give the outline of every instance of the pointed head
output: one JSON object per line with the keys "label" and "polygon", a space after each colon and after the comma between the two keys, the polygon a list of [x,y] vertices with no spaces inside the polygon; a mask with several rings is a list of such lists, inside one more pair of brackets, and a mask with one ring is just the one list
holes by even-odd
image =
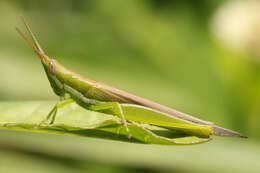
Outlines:
{"label": "pointed head", "polygon": [[63,88],[63,84],[58,80],[56,76],[57,68],[59,68],[60,65],[53,59],[50,58],[46,55],[45,54],[41,47],[36,38],[32,32],[29,26],[26,22],[24,18],[25,17],[22,17],[22,21],[23,21],[27,29],[27,30],[31,36],[33,41],[33,43],[27,39],[27,38],[17,27],[16,29],[17,31],[26,42],[34,51],[37,54],[41,61],[47,76],[52,87],[55,93],[60,96],[64,96],[65,93]]}

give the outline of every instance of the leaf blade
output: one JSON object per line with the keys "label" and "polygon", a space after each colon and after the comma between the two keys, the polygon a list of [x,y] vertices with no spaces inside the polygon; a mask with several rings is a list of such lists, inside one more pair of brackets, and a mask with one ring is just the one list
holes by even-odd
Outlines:
{"label": "leaf blade", "polygon": [[110,115],[86,110],[74,103],[59,110],[55,121],[53,125],[45,125],[37,126],[44,119],[48,112],[54,104],[54,102],[44,102],[36,101],[34,102],[4,102],[0,103],[0,128],[4,129],[27,130],[34,132],[43,132],[54,133],[92,137],[138,143],[168,145],[178,145],[197,144],[207,142],[211,140],[211,138],[200,138],[192,136],[185,136],[173,133],[167,129],[153,126],[134,123],[129,124],[129,126],[132,136],[131,140],[127,139],[127,133],[117,117]]}

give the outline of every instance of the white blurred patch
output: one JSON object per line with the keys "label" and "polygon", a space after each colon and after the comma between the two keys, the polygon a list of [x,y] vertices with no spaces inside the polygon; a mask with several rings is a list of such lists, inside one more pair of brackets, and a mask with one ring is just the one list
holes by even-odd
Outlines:
{"label": "white blurred patch", "polygon": [[233,48],[238,50],[248,52],[246,53],[253,54],[260,61],[260,1],[252,0],[242,1],[244,0],[234,0],[226,3],[218,10],[213,18],[212,29],[214,33],[221,42]]}

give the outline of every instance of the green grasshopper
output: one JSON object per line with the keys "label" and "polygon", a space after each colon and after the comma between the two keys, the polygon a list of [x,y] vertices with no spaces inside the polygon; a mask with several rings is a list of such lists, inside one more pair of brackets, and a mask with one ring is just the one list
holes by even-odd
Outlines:
{"label": "green grasshopper", "polygon": [[34,43],[31,43],[17,27],[16,30],[39,57],[43,66],[51,86],[55,94],[59,96],[60,100],[54,107],[46,117],[46,119],[41,123],[45,123],[49,121],[49,124],[54,123],[58,109],[67,105],[73,102],[75,102],[82,107],[89,110],[110,114],[119,117],[128,135],[128,138],[131,138],[131,132],[129,131],[128,124],[135,123],[140,123],[153,125],[173,130],[176,132],[194,136],[208,138],[211,134],[222,136],[230,136],[246,138],[244,135],[218,126],[210,122],[202,120],[146,99],[108,85],[83,77],[78,74],[67,69],[55,60],[50,58],[45,54],[33,33],[23,17],[22,20]]}

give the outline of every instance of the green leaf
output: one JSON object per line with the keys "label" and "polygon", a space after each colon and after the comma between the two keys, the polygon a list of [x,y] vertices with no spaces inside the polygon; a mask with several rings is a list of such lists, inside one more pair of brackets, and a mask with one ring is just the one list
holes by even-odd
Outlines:
{"label": "green leaf", "polygon": [[54,124],[50,125],[43,124],[39,125],[42,120],[44,119],[55,103],[53,102],[38,102],[2,102],[0,105],[0,128],[6,129],[25,130],[39,132],[44,132],[66,134],[73,135],[86,136],[107,139],[117,140],[129,142],[152,144],[172,145],[181,144],[183,145],[188,144],[196,144],[209,141],[212,138],[201,138],[193,136],[187,136],[162,128],[145,124],[134,123],[129,124],[129,129],[132,135],[131,139],[127,139],[127,133],[123,125],[117,117],[110,115],[86,110],[74,103],[58,110],[58,112]]}

